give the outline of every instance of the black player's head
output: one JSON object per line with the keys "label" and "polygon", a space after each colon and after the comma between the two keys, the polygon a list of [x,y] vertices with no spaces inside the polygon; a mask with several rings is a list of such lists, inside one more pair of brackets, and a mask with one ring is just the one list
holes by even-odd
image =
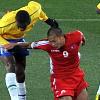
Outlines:
{"label": "black player's head", "polygon": [[65,40],[64,35],[61,29],[59,28],[51,28],[48,30],[47,37],[49,41],[52,46],[58,48],[58,49],[62,47],[65,43]]}
{"label": "black player's head", "polygon": [[28,24],[29,25],[31,21],[31,19],[28,12],[24,10],[19,10],[21,11],[18,11],[15,18],[17,23],[18,28],[22,28],[20,29],[25,30]]}

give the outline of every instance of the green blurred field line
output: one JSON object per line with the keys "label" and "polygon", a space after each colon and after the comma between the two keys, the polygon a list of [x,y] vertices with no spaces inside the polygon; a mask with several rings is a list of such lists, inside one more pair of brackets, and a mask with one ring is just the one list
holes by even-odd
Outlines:
{"label": "green blurred field line", "polygon": [[55,20],[62,21],[77,21],[75,22],[80,21],[92,22],[96,22],[100,21],[100,19],[57,19]]}

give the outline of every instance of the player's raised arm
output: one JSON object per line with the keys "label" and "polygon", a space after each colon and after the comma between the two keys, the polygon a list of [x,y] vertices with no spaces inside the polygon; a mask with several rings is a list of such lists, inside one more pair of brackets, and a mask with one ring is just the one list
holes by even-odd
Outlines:
{"label": "player's raised arm", "polygon": [[48,18],[45,22],[52,27],[57,28],[59,27],[58,22],[54,19]]}
{"label": "player's raised arm", "polygon": [[19,46],[23,48],[29,48],[30,50],[31,46],[31,42],[19,42],[15,43],[12,43],[3,45],[4,48],[8,50],[15,48],[13,47],[18,47]]}
{"label": "player's raised arm", "polygon": [[59,27],[58,23],[55,19],[49,18],[47,16],[42,10],[41,8],[40,18],[39,16],[40,20],[42,20],[46,23],[52,27],[57,28]]}
{"label": "player's raised arm", "polygon": [[59,27],[58,23],[55,19],[48,17],[44,11],[43,10],[41,6],[42,5],[36,2],[30,2],[33,3],[37,6],[39,7],[40,13],[39,19],[44,21],[46,23],[52,27],[57,28]]}
{"label": "player's raised arm", "polygon": [[19,46],[23,48],[34,49],[39,49],[43,50],[48,51],[47,48],[48,50],[49,41],[47,40],[39,40],[41,41],[28,42],[23,42],[11,43],[7,45],[4,45],[4,48],[10,50],[11,49]]}

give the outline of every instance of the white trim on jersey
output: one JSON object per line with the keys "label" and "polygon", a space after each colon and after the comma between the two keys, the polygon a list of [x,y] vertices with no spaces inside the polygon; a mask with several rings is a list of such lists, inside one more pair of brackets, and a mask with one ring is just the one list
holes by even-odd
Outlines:
{"label": "white trim on jersey", "polygon": [[37,42],[32,42],[31,44],[31,48],[37,47],[40,46],[45,45],[49,43],[49,41],[39,41]]}
{"label": "white trim on jersey", "polygon": [[77,32],[78,32],[82,35],[84,34],[80,31],[78,29]]}
{"label": "white trim on jersey", "polygon": [[6,50],[1,44],[0,47],[0,54],[3,54],[7,52],[7,48]]}
{"label": "white trim on jersey", "polygon": [[[77,30],[81,35],[81,39],[83,38],[84,35],[83,34],[81,31]],[[81,40],[81,44],[84,42]],[[84,38],[85,38],[86,37],[84,37]]]}
{"label": "white trim on jersey", "polygon": [[79,51],[78,54],[79,60],[81,57],[81,55]]}
{"label": "white trim on jersey", "polygon": [[53,65],[51,57],[50,60],[50,74],[51,74],[55,73],[53,71]]}

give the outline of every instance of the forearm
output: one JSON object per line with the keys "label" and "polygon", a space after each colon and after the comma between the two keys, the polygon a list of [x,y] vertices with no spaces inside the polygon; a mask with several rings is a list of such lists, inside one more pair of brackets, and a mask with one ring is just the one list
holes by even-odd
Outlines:
{"label": "forearm", "polygon": [[57,28],[59,27],[58,22],[54,19],[48,18],[45,22],[52,27]]}
{"label": "forearm", "polygon": [[23,48],[31,48],[31,42],[19,42],[14,45],[16,46],[21,46]]}

